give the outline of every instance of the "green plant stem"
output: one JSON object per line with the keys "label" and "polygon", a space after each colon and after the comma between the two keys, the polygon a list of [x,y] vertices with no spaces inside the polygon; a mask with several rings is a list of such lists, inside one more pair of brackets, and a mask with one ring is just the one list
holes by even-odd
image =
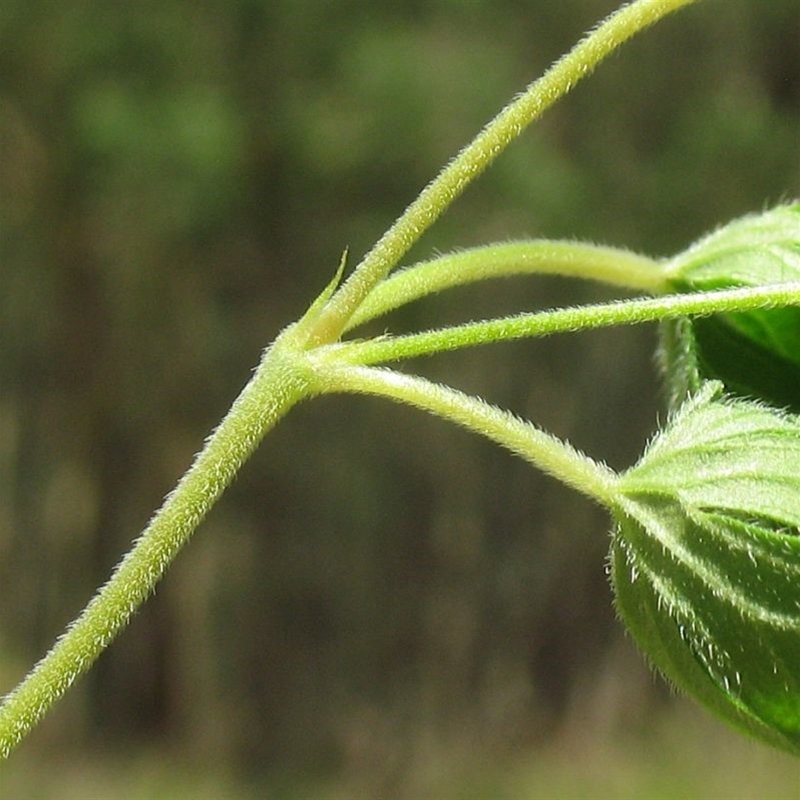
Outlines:
{"label": "green plant stem", "polygon": [[307,381],[292,366],[294,361],[284,352],[281,337],[266,353],[260,366],[186,473],[107,582],[49,652],[5,699],[0,707],[0,758],[5,758],[79,675],[86,671],[102,651],[127,623],[134,612],[150,594],[170,563],[268,430],[295,404],[310,393]]}
{"label": "green plant stem", "polygon": [[584,455],[567,443],[506,411],[453,388],[384,368],[352,366],[343,367],[318,361],[316,373],[320,391],[325,393],[342,392],[381,396],[416,407],[458,424],[501,445],[540,469],[609,508],[616,507],[618,476],[612,470]]}
{"label": "green plant stem", "polygon": [[[81,673],[85,672],[151,592],[170,563],[265,434],[293,405],[313,393],[318,383],[311,380],[301,350],[336,342],[358,306],[447,207],[526,127],[624,41],[662,17],[695,0],[639,0],[618,10],[498,115],[421,193],[405,212],[367,254],[346,283],[323,305],[314,304],[302,321],[277,338],[254,375],[192,465],[107,582],[49,652],[0,706],[0,757],[5,757]],[[340,367],[338,389],[388,395],[445,416],[504,444],[576,488],[605,503],[613,495],[614,474],[541,431],[473,398],[426,382],[370,368]],[[316,355],[332,356],[332,347]],[[333,292],[334,281],[325,292]]]}
{"label": "green plant stem", "polygon": [[528,313],[492,320],[475,322],[402,336],[383,336],[369,340],[346,342],[329,346],[340,361],[353,364],[378,364],[463,348],[529,337],[541,337],[553,334],[626,324],[636,324],[686,316],[705,316],[718,313],[730,313],[775,307],[800,305],[800,283],[786,283],[762,287],[752,287],[620,301],[540,312]]}
{"label": "green plant stem", "polygon": [[449,254],[402,269],[376,286],[354,313],[346,326],[348,330],[415,300],[446,289],[486,279],[526,274],[551,274],[599,281],[609,284],[656,294],[664,293],[669,287],[659,261],[623,249],[570,241],[535,240],[481,246]]}
{"label": "green plant stem", "polygon": [[379,282],[384,279],[409,249],[471,182],[486,169],[511,141],[548,108],[586,76],[607,56],[628,39],[668,14],[696,0],[637,0],[617,10],[507,106],[460,152],[418,196],[364,257],[350,277],[322,311],[313,331],[309,333],[309,345],[326,344],[337,340],[356,309]]}

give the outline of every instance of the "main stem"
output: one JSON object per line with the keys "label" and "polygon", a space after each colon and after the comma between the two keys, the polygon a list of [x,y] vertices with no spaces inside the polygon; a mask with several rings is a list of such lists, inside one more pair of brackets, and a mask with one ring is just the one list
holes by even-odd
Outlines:
{"label": "main stem", "polygon": [[661,18],[696,0],[637,0],[613,13],[596,29],[582,40],[504,109],[460,152],[418,196],[364,257],[351,276],[323,310],[309,338],[309,344],[326,344],[337,340],[352,315],[366,296],[389,272],[418,239],[464,190],[468,184],[485,170],[513,139],[583,78],[589,75],[601,61],[629,38]]}
{"label": "main stem", "polygon": [[[368,253],[350,278],[322,309],[276,340],[255,374],[187,472],[114,573],[82,613],[18,687],[7,696],[0,707],[0,757],[5,757],[81,673],[85,672],[150,593],[180,549],[266,433],[295,404],[314,391],[294,357],[284,349],[288,345],[298,350],[336,341],[359,304],[388,273],[411,246],[476,176],[480,174],[520,132],[624,41],[662,17],[695,0],[639,0],[617,11],[497,116],[421,193],[405,212]],[[513,438],[504,442],[504,425],[510,429],[516,424],[508,421],[496,428],[477,406],[464,405],[456,396],[444,394],[428,409],[459,421],[516,450]],[[601,500],[612,495],[613,475],[579,454],[562,449],[567,476],[570,471],[569,462],[573,462],[574,486]],[[425,409],[433,394],[400,375],[401,384],[389,391],[379,370],[357,373],[348,368],[353,378],[361,374],[362,386],[351,390],[396,396],[401,390],[406,400]],[[560,474],[555,444],[548,448],[543,439],[542,462],[546,470]],[[519,430],[520,439],[531,436],[532,425]],[[548,449],[554,461],[546,466]]]}
{"label": "main stem", "polygon": [[134,612],[150,594],[168,566],[269,429],[295,404],[310,393],[307,382],[298,372],[276,343],[266,354],[260,366],[186,473],[107,582],[49,652],[5,699],[0,707],[0,758],[6,758],[12,749],[36,724],[79,675],[86,671],[102,651],[128,622]]}

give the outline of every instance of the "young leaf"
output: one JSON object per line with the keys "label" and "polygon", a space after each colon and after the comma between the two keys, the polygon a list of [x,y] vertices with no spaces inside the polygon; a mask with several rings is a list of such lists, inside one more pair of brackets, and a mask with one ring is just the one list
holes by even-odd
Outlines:
{"label": "young leaf", "polygon": [[[731,393],[763,399],[774,405],[800,412],[800,307],[784,307],[666,322],[662,327],[661,355],[673,408],[698,388],[703,379],[720,379]],[[757,286],[800,281],[800,203],[778,207],[763,214],[741,218],[706,237],[672,260],[666,267],[669,284],[679,292],[693,292],[739,286]]]}
{"label": "young leaf", "polygon": [[721,397],[721,383],[706,383],[653,442],[637,465],[621,476],[616,530],[611,545],[611,570],[618,611],[647,657],[676,685],[724,719],[769,743],[800,755],[800,465],[800,419],[749,401]]}

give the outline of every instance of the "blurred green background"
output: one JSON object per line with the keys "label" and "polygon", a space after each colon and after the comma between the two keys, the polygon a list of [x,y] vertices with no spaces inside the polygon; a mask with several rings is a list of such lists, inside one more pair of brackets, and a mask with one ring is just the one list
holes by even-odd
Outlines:
{"label": "blurred green background", "polygon": [[[331,277],[345,246],[358,258],[442,165],[506,102],[617,4],[614,0],[486,0],[137,2],[3,0],[0,20],[0,692],[12,688],[103,582],[249,376],[263,346],[299,314]],[[608,521],[603,512],[484,441],[420,414],[375,400],[327,397],[297,409],[271,434],[129,628],[19,749],[0,777],[3,798],[461,798],[800,798],[797,763],[740,738],[669,692],[650,672],[615,619],[605,573]],[[667,256],[728,219],[800,195],[800,7],[796,0],[704,0],[629,44],[515,144],[418,245],[407,262],[456,247],[523,237],[576,237]],[[663,412],[654,360],[655,330],[642,328],[503,345],[408,365],[526,415],[618,469],[634,462]],[[529,277],[458,291],[414,305],[387,322],[395,330],[613,296],[606,288]]]}

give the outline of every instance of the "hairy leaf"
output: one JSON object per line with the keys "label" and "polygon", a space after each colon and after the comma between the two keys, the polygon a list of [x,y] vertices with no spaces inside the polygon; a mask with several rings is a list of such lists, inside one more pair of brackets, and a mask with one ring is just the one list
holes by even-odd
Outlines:
{"label": "hairy leaf", "polygon": [[[673,408],[698,388],[702,379],[719,379],[734,394],[764,399],[774,405],[800,412],[800,307],[786,307],[667,322],[662,325],[661,358],[667,378]],[[757,286],[800,281],[800,203],[778,207],[763,214],[738,219],[701,240],[667,265],[671,285],[679,292],[691,292],[739,286]]]}
{"label": "hairy leaf", "polygon": [[800,468],[800,419],[751,402],[720,397],[721,384],[706,384],[657,437],[639,463],[621,477],[622,498],[615,515],[617,524],[611,547],[611,567],[618,611],[646,655],[673,683],[731,723],[776,746],[800,754]]}

